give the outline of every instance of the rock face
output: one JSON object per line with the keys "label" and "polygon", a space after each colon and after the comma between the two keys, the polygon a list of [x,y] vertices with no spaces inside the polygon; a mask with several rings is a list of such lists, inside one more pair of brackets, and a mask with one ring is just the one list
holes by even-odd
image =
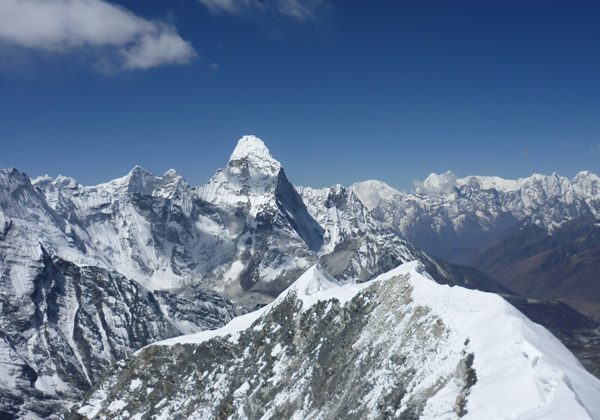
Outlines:
{"label": "rock face", "polygon": [[437,256],[450,261],[465,262],[482,243],[502,233],[507,229],[521,222],[537,225],[551,233],[568,221],[586,217],[600,218],[600,177],[583,171],[571,180],[554,174],[550,176],[534,175],[528,179],[506,180],[495,177],[471,176],[461,179],[449,172],[442,175],[432,174],[417,188],[415,193],[407,195],[397,194],[381,199],[378,206],[371,211],[376,219],[395,230],[403,237],[415,245]]}
{"label": "rock face", "polygon": [[217,295],[204,294],[195,300],[184,300],[187,307],[194,307],[195,312],[181,306],[184,299],[165,291],[157,296],[136,282],[100,267],[82,267],[56,257],[51,257],[43,248],[39,267],[35,271],[31,286],[20,295],[7,293],[12,285],[2,284],[3,292],[0,296],[2,327],[0,339],[0,368],[2,373],[2,402],[0,406],[3,418],[53,418],[68,406],[79,400],[87,389],[101,377],[116,361],[131,355],[133,351],[153,342],[185,333],[220,327],[239,313],[233,305]]}
{"label": "rock face", "polygon": [[[160,290],[154,293],[141,284],[166,286],[152,277],[166,255],[154,250],[163,246],[169,250],[168,258],[172,258],[171,271],[190,263],[184,252],[189,239],[190,226],[212,216],[199,216],[193,221],[182,218],[182,208],[196,211],[192,202],[187,208],[180,190],[192,190],[172,171],[159,179],[136,167],[126,178],[98,187],[81,187],[72,179],[60,177],[56,180],[41,178],[33,182],[25,175],[13,169],[0,171],[0,394],[0,417],[4,419],[21,418],[56,418],[60,412],[80,399],[84,393],[115,361],[130,355],[136,350],[152,342],[179,335],[222,326],[241,312],[231,303],[213,291],[191,288],[181,291]],[[128,273],[139,282],[122,274]]]}
{"label": "rock face", "polygon": [[555,230],[550,234],[538,225],[519,225],[491,241],[467,263],[492,276],[524,296],[549,299],[563,299],[582,311],[599,320],[600,316],[600,285],[597,280],[600,269],[600,224],[594,218],[582,218],[567,222],[560,228]]}
{"label": "rock face", "polygon": [[600,269],[600,223],[594,219],[584,218],[568,222],[560,229],[555,229],[552,235],[537,225],[521,226],[517,229],[509,231],[485,248],[481,253],[471,260],[470,264],[492,275],[525,296],[535,296],[549,298],[574,298],[600,301],[600,285],[597,280]]}
{"label": "rock face", "polygon": [[368,283],[342,286],[321,266],[312,267],[273,303],[259,311],[238,318],[222,329],[173,339],[148,346],[127,361],[119,362],[107,377],[87,395],[80,407],[73,410],[68,419],[141,419],[160,418],[183,419],[425,419],[542,418],[552,420],[565,419],[595,419],[600,415],[600,381],[585,371],[572,355],[548,331],[530,321],[500,297],[490,294],[437,284],[426,276],[424,266],[410,262]]}

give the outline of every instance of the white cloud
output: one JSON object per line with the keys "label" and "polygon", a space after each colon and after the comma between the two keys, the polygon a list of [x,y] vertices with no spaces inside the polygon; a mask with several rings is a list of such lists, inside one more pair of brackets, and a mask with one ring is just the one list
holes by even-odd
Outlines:
{"label": "white cloud", "polygon": [[167,25],[157,33],[145,33],[139,37],[139,42],[128,48],[121,51],[125,59],[124,68],[140,68],[145,69],[164,64],[186,64],[190,59],[196,55],[194,50],[189,42],[184,41],[177,33],[174,27]]}
{"label": "white cloud", "polygon": [[[84,47],[108,47],[116,50],[122,61],[120,67],[129,69],[138,68],[144,69],[165,64],[184,64],[196,56],[196,52],[189,42],[182,39],[173,25],[144,19],[121,7],[102,0],[0,0],[0,42],[27,48],[55,52],[65,52]],[[96,66],[106,67],[106,56]]]}
{"label": "white cloud", "polygon": [[300,20],[314,19],[314,15],[317,10],[324,6],[324,0],[197,0],[213,12],[242,13],[254,11],[267,12],[273,12]]}

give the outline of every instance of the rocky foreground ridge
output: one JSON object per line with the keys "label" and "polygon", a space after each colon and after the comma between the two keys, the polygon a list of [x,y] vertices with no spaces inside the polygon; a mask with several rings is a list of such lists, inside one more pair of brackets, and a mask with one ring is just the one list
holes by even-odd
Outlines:
{"label": "rocky foreground ridge", "polygon": [[224,328],[171,339],[145,347],[128,360],[119,362],[106,378],[89,393],[80,407],[74,409],[68,419],[283,419],[534,419],[559,420],[600,418],[600,381],[585,370],[562,344],[544,328],[531,322],[498,295],[436,284],[419,262],[412,262],[401,266],[367,283],[342,285],[321,266],[312,267],[270,305],[256,312],[237,318]]}

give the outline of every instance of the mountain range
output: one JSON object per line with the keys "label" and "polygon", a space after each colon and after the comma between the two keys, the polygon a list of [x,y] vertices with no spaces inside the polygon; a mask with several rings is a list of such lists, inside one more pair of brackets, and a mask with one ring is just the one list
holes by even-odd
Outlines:
{"label": "mountain range", "polygon": [[471,176],[460,179],[450,172],[440,175],[432,174],[410,194],[401,193],[378,181],[355,184],[351,188],[370,209],[373,217],[418,247],[443,259],[476,268],[512,290],[527,297],[545,299],[563,299],[595,319],[600,319],[600,296],[598,292],[598,271],[600,256],[598,222],[600,218],[600,177],[585,171],[570,179],[554,174],[550,176],[537,175],[517,180],[506,180],[496,177]]}
{"label": "mountain range", "polygon": [[[512,288],[473,268],[444,261],[435,255],[448,256],[428,247],[427,240],[451,248],[453,234],[464,258],[483,240],[497,240],[520,222],[555,234],[571,220],[596,217],[598,183],[592,174],[582,175],[571,189],[558,182],[560,191],[573,192],[571,201],[554,196],[556,211],[539,197],[522,208],[509,202],[530,195],[523,181],[519,195],[498,180],[508,194],[494,205],[487,203],[488,198],[499,193],[480,189],[493,185],[481,179],[466,184],[449,174],[428,178],[416,193],[407,196],[375,181],[346,188],[339,185],[319,190],[294,186],[263,142],[252,135],[241,138],[228,163],[204,186],[192,187],[173,170],[158,178],[138,166],[123,178],[93,187],[83,187],[74,178],[45,176],[33,179],[15,169],[0,170],[0,394],[0,412],[7,418],[59,418],[59,411],[75,405],[88,390],[104,386],[101,378],[112,369],[124,369],[124,360],[143,347],[162,340],[221,327],[239,315],[261,311],[315,264],[335,284],[362,284],[401,265],[416,260],[427,277],[444,284],[500,294],[536,322],[545,325],[573,351],[590,372],[600,373],[598,324],[561,301],[529,299],[517,295]],[[445,202],[470,187],[470,208],[465,197],[455,208],[469,215],[455,216]],[[409,242],[421,243],[427,224],[438,226],[421,245],[426,253]],[[474,203],[479,198],[488,208]],[[581,190],[591,195],[582,199]]]}

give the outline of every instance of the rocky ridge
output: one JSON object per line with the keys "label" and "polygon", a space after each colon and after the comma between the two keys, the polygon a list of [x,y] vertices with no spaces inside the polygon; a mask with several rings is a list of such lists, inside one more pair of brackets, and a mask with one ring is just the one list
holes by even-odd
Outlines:
{"label": "rocky ridge", "polygon": [[81,406],[73,409],[68,419],[140,419],[161,418],[184,419],[317,419],[334,418],[357,419],[471,419],[494,418],[594,419],[600,416],[600,381],[585,371],[572,355],[545,329],[531,322],[500,297],[492,294],[436,284],[427,275],[423,266],[415,262],[402,266],[367,283],[342,286],[321,266],[311,268],[274,302],[261,310],[238,318],[222,329],[173,339],[148,346],[127,361],[119,362],[102,383],[88,393]]}

